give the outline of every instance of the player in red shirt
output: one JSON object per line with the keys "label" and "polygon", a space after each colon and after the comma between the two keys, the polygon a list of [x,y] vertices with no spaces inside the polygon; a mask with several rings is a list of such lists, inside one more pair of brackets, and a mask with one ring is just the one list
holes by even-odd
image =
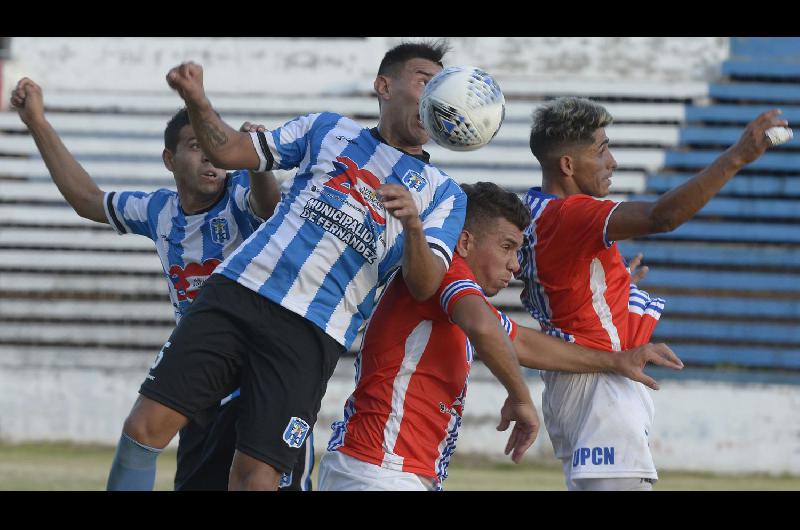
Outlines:
{"label": "player in red shirt", "polygon": [[[673,230],[693,217],[740,169],[763,154],[771,144],[765,133],[771,127],[787,126],[778,109],[763,113],[747,126],[739,140],[699,174],[652,202],[620,202],[596,199],[607,196],[616,162],[610,152],[605,128],[613,119],[603,107],[583,98],[559,98],[536,109],[529,145],[542,166],[543,188],[532,188],[525,199],[533,218],[525,233],[525,243],[520,251],[521,277],[525,285],[521,300],[546,333],[572,343],[614,352],[638,346],[649,341],[665,303],[636,288],[614,241]],[[657,475],[648,443],[654,411],[651,397],[641,384],[610,374],[570,374],[558,372],[542,372],[545,385],[542,404],[544,419],[557,457],[562,460],[569,490],[651,489]]]}
{"label": "player in red shirt", "polygon": [[[516,195],[488,182],[472,186],[462,185],[468,198],[466,223],[457,243],[454,259],[434,297],[423,302],[412,299],[399,273],[388,284],[369,323],[356,363],[357,387],[346,403],[343,421],[336,422],[327,453],[320,463],[319,489],[439,489],[447,474],[447,465],[454,450],[466,394],[468,376],[475,351],[510,392],[528,393],[514,389],[521,379],[518,362],[527,367],[581,371],[614,370],[654,386],[655,382],[641,371],[647,360],[678,369],[682,365],[665,345],[649,345],[619,355],[571,345],[516,324],[492,306],[487,299],[506,287],[519,267],[516,253],[523,240],[522,231],[529,224],[529,214]],[[516,430],[510,437],[505,454],[514,449],[513,460],[518,463],[530,443]],[[511,396],[502,408],[500,430],[509,426],[509,413],[515,406]]]}

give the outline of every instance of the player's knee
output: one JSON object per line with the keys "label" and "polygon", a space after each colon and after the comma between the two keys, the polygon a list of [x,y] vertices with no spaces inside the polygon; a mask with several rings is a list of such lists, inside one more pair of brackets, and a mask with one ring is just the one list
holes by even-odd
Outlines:
{"label": "player's knee", "polygon": [[133,440],[145,446],[163,449],[186,423],[188,418],[167,407],[156,402],[140,396],[126,420],[123,427],[123,432]]}
{"label": "player's knee", "polygon": [[274,491],[278,489],[281,473],[270,465],[242,454],[237,451],[232,464],[229,481],[229,490],[266,491]]}

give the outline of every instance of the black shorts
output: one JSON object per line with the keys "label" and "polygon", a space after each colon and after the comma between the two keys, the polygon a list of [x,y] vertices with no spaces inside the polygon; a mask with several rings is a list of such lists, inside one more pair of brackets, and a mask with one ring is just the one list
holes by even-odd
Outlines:
{"label": "black shorts", "polygon": [[280,472],[289,474],[299,456],[302,443],[313,428],[328,381],[344,348],[312,322],[223,276],[215,274],[210,277],[177,326],[154,363],[140,390],[141,394],[185,415],[191,420],[198,419],[236,388],[241,387],[240,419],[237,423],[237,450],[270,465]]}
{"label": "black shorts", "polygon": [[[236,423],[239,417],[240,399],[234,399],[226,404],[212,410],[206,426],[194,421],[189,423],[180,431],[177,455],[177,468],[174,483],[175,491],[220,491],[227,490],[230,470],[236,445]],[[309,434],[302,446],[300,455],[289,475],[282,477],[280,491],[312,491],[311,476],[314,463],[314,452],[313,435]]]}

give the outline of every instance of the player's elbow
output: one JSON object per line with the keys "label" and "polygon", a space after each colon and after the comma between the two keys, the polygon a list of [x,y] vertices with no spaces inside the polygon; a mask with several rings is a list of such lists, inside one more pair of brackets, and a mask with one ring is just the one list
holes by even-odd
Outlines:
{"label": "player's elbow", "polygon": [[484,318],[476,316],[475,318],[464,319],[459,325],[472,343],[482,349],[479,345],[483,344],[497,335],[500,329],[497,321],[494,317],[488,318]]}
{"label": "player's elbow", "polygon": [[421,302],[429,299],[435,294],[438,287],[438,283],[436,284],[419,284],[415,285],[407,284],[409,293],[414,300]]}

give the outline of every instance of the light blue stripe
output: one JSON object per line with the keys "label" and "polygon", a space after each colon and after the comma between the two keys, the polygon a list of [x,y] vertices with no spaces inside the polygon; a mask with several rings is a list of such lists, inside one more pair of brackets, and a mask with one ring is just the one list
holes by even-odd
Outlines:
{"label": "light blue stripe", "polygon": [[348,327],[345,334],[345,345],[349,349],[358,334],[358,330],[363,322],[369,318],[372,312],[374,305],[375,294],[377,290],[377,285],[371,289],[362,303],[358,305],[358,312],[354,314]]}

